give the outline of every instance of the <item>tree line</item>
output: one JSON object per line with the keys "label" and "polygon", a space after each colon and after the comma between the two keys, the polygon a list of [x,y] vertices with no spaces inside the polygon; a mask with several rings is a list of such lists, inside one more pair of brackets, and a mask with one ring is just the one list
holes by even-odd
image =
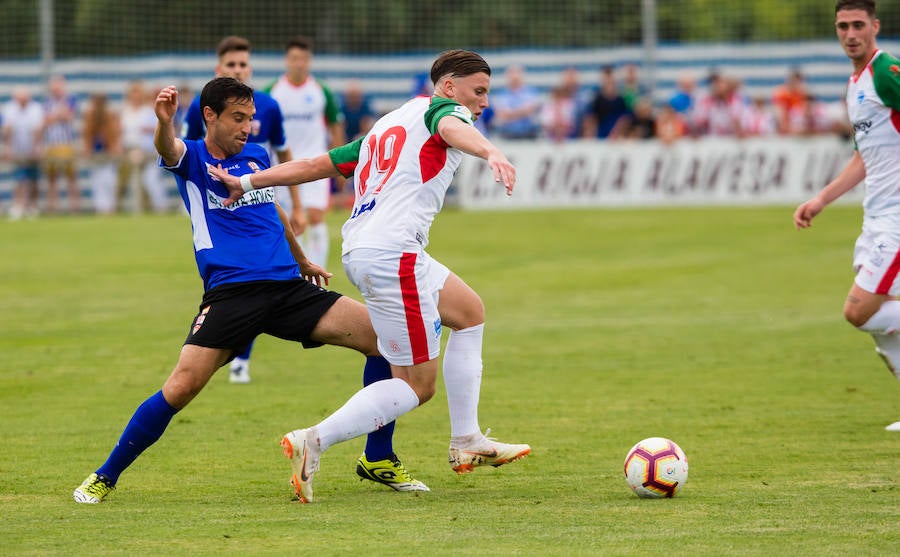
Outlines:
{"label": "tree line", "polygon": [[[55,57],[135,55],[164,52],[209,52],[223,35],[236,34],[250,37],[257,50],[277,51],[291,35],[302,34],[315,38],[317,52],[357,54],[431,51],[450,48],[596,47],[639,44],[643,35],[640,0],[460,0],[453,4],[442,0],[174,0],[136,1],[111,0],[52,0]],[[746,42],[807,40],[833,37],[833,3],[814,0],[656,0],[658,38],[661,43]],[[41,52],[40,0],[0,0],[0,58],[35,57]],[[900,0],[878,0],[883,37],[897,36],[900,31]]]}

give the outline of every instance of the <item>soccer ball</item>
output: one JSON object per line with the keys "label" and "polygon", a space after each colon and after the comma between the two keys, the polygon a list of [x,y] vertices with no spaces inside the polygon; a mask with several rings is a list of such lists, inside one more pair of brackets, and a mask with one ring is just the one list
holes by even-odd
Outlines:
{"label": "soccer ball", "polygon": [[686,456],[680,447],[669,439],[658,437],[641,440],[629,451],[624,463],[624,471],[627,482],[637,496],[644,498],[672,498],[686,482],[688,477],[688,464]]}

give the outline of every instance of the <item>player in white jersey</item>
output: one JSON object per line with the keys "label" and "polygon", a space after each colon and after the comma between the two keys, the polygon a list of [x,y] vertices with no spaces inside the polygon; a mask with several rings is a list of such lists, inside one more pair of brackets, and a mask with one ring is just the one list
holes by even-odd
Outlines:
{"label": "player in white jersey", "polygon": [[[862,232],[856,241],[853,263],[856,275],[843,309],[845,319],[861,330],[871,334],[876,344],[876,351],[896,377],[900,379],[900,289],[900,192],[897,186],[897,178],[900,174],[900,123],[893,117],[900,108],[900,61],[877,48],[876,37],[881,24],[875,16],[875,0],[838,0],[835,7],[837,35],[845,52],[853,64],[854,72],[849,80],[846,98],[849,117],[854,129],[855,153],[840,174],[817,195],[799,206],[793,215],[796,228],[808,228],[813,218],[829,204],[865,180],[864,214]],[[900,421],[887,426],[888,431],[900,431]]]}
{"label": "player in white jersey", "polygon": [[435,391],[442,326],[451,328],[442,366],[451,418],[450,464],[457,473],[466,473],[481,465],[499,466],[531,453],[528,444],[506,444],[487,438],[478,425],[478,404],[482,371],[482,340],[485,310],[480,298],[464,281],[425,253],[429,231],[464,152],[486,160],[496,179],[511,194],[515,181],[515,168],[472,124],[488,105],[491,69],[481,56],[471,51],[455,50],[441,54],[430,69],[435,86],[434,97],[417,97],[379,120],[366,136],[314,159],[297,160],[239,179],[220,169],[211,171],[228,186],[232,202],[256,187],[282,185],[339,175],[356,175],[356,197],[352,215],[344,226],[343,259],[346,273],[365,297],[381,352],[391,364],[394,379],[371,384],[354,395],[344,406],[315,426],[287,433],[282,442],[293,468],[292,481],[301,501],[312,497],[312,477],[318,468],[320,454],[333,444],[358,436],[430,400]]}
{"label": "player in white jersey", "polygon": [[[298,35],[287,42],[284,57],[286,72],[266,90],[280,105],[284,121],[285,136],[294,158],[312,158],[323,154],[330,148],[342,145],[345,140],[342,117],[335,97],[329,88],[315,78],[310,72],[312,60],[312,39]],[[323,266],[327,265],[329,239],[325,216],[330,204],[331,180],[326,178],[304,184],[299,190],[300,200],[306,214],[297,238],[312,261]],[[293,205],[286,189],[278,188],[279,202],[289,210]]]}

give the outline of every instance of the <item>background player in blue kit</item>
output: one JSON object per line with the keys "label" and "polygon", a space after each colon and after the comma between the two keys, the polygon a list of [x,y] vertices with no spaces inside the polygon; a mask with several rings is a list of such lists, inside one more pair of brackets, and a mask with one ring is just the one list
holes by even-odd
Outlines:
{"label": "background player in blue kit", "polygon": [[[266,92],[255,90],[253,94],[256,111],[252,123],[249,142],[262,145],[268,151],[270,158],[276,157],[279,162],[291,160],[292,154],[287,144],[282,111],[277,101]],[[216,77],[232,77],[249,86],[252,75],[252,67],[250,58],[251,44],[245,37],[229,36],[221,40],[216,49],[218,61],[215,70]],[[183,138],[194,140],[204,138],[205,127],[200,107],[199,97],[195,97],[189,107],[185,116]],[[252,341],[234,357],[231,363],[229,379],[232,383],[250,383],[249,359],[253,344]],[[288,188],[291,205],[288,209],[291,227],[297,235],[305,228],[305,216],[299,194],[299,189],[296,185]]]}
{"label": "background player in blue kit", "polygon": [[[167,86],[158,94],[154,108],[158,119],[154,142],[163,165],[175,174],[180,193],[191,219],[196,262],[204,284],[204,296],[173,371],[160,390],[138,407],[106,462],[86,479],[72,494],[77,503],[99,503],[112,491],[121,473],[147,448],[161,437],[172,417],[199,393],[219,367],[225,365],[239,349],[261,333],[299,342],[308,348],[329,344],[351,348],[367,355],[367,367],[388,365],[377,352],[375,336],[365,305],[319,286],[332,275],[306,258],[289,228],[287,216],[274,201],[273,189],[253,191],[228,208],[223,203],[230,196],[225,186],[209,175],[208,167],[219,165],[240,172],[258,171],[271,165],[264,148],[248,142],[254,113],[253,89],[232,78],[215,78],[203,88],[199,100],[207,130],[204,140],[177,140],[173,121],[177,108],[177,89]],[[374,479],[397,490],[427,491],[427,486],[411,478],[393,454],[379,465],[390,468],[398,475],[393,481]],[[392,381],[380,381],[375,387]]]}

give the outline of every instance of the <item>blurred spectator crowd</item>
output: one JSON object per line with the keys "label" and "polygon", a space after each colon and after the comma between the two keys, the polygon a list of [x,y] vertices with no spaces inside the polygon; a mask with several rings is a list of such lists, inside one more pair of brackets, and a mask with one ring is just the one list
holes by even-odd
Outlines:
{"label": "blurred spectator crowd", "polygon": [[[125,210],[162,212],[172,210],[172,201],[168,191],[175,182],[157,166],[153,137],[156,121],[153,105],[156,93],[137,80],[129,83],[121,101],[114,106],[105,94],[92,94],[82,102],[68,92],[65,77],[55,76],[48,81],[46,97],[41,101],[35,99],[26,87],[17,87],[0,113],[0,146],[5,164],[2,170],[9,172],[15,185],[8,214],[13,221],[42,214],[92,212],[107,214]],[[90,188],[92,207],[83,206],[80,185],[83,172]],[[40,203],[40,186],[46,184],[45,202]]]}
{"label": "blurred spectator crowd", "polygon": [[[13,220],[32,218],[40,214],[94,213],[103,215],[126,212],[170,212],[182,207],[174,193],[176,185],[172,176],[158,166],[153,140],[156,118],[153,106],[159,87],[140,81],[129,82],[119,101],[97,92],[82,99],[69,93],[65,77],[55,76],[48,81],[44,98],[38,100],[27,87],[15,87],[9,100],[0,109],[0,176],[14,184],[7,214]],[[358,81],[352,80],[347,86],[341,99],[347,136],[353,138],[365,133],[376,120],[370,98],[364,93]],[[180,128],[194,93],[189,87],[180,86],[179,114],[175,122]],[[82,187],[88,188],[90,196],[83,196]]]}
{"label": "blurred spectator crowd", "polygon": [[620,67],[606,66],[600,69],[598,83],[592,88],[581,87],[575,68],[563,70],[558,84],[544,97],[528,84],[523,66],[509,66],[504,73],[503,84],[493,86],[496,92],[492,94],[491,113],[483,116],[482,130],[497,137],[508,139],[530,139],[543,138],[553,141],[587,138],[612,140],[655,139],[668,143],[679,139],[707,136],[727,136],[739,138],[777,135],[804,136],[820,134],[849,135],[850,129],[843,100],[827,103],[816,98],[810,91],[800,70],[793,68],[781,84],[768,96],[751,96],[745,93],[740,80],[713,69],[701,80],[686,72],[679,76],[675,92],[670,98],[655,102],[645,87],[636,65],[627,64]]}
{"label": "blurred spectator crowd", "polygon": [[[702,80],[686,72],[679,77],[675,94],[665,100],[653,99],[644,85],[636,65],[601,67],[596,85],[583,88],[576,68],[562,70],[558,84],[545,95],[529,83],[525,67],[509,65],[494,85],[489,107],[476,124],[482,132],[491,137],[514,140],[545,139],[556,143],[585,137],[612,141],[656,139],[664,143],[705,136],[751,137],[755,136],[837,134],[849,137],[850,129],[842,100],[826,104],[810,93],[801,70],[792,68],[783,82],[767,96],[746,95],[739,80],[712,69]],[[44,99],[35,99],[27,88],[17,87],[0,113],[0,171],[15,183],[8,215],[13,220],[44,214],[65,213],[167,212],[180,206],[173,194],[174,179],[157,166],[153,138],[156,120],[152,104],[158,89],[139,81],[129,82],[120,102],[113,102],[104,94],[93,94],[80,101],[68,92],[65,78],[56,75],[48,81]],[[367,132],[378,115],[358,80],[349,81],[340,99],[348,141]],[[429,79],[416,76],[411,94],[431,94]],[[189,88],[181,87],[180,105],[186,110],[193,96]],[[89,206],[83,202],[79,183],[90,187]],[[337,192],[335,203],[346,203],[345,192]]]}

